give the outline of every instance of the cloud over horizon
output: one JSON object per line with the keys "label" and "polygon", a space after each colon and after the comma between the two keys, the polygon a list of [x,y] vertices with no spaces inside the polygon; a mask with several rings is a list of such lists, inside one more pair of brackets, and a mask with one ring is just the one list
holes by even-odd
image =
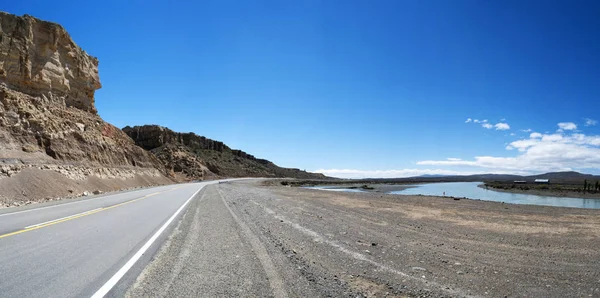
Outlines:
{"label": "cloud over horizon", "polygon": [[[439,160],[422,160],[415,163],[419,166],[435,167],[437,168],[412,168],[384,170],[330,169],[320,169],[314,172],[333,177],[354,179],[363,178],[399,178],[426,175],[464,175],[487,174],[510,174],[527,175],[558,171],[580,171],[600,169],[600,135],[587,135],[578,130],[576,124],[572,122],[561,122],[556,125],[560,128],[554,133],[547,132],[543,133],[535,132],[530,129],[520,130],[531,133],[527,136],[504,145],[506,150],[513,152],[514,156],[498,156],[482,155],[467,159],[455,157],[449,157]],[[511,129],[508,123],[499,123],[492,125],[489,121],[468,118],[466,123],[472,122],[480,124],[488,129],[505,130]]]}
{"label": "cloud over horizon", "polygon": [[[321,173],[327,176],[332,177],[350,179],[375,178],[401,178],[425,175],[467,175],[486,174],[490,172],[482,171],[461,171],[441,169],[410,169],[388,170],[367,170],[345,169],[320,169],[313,172],[317,173]],[[503,172],[501,171],[496,174],[508,174],[519,173],[517,172]]]}
{"label": "cloud over horizon", "polygon": [[534,172],[568,171],[578,169],[595,169],[600,168],[600,135],[587,135],[580,133],[565,133],[564,130],[573,131],[577,126],[573,123],[558,123],[563,131],[551,134],[531,133],[529,138],[513,141],[506,146],[506,150],[515,150],[519,152],[517,156],[511,157],[477,156],[472,160],[426,160],[417,162],[417,165],[438,166],[463,166],[483,168],[493,171],[523,171]]}

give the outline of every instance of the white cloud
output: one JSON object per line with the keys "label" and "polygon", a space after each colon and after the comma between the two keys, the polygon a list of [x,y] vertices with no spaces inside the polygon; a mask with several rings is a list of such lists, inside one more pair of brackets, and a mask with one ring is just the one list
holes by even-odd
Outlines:
{"label": "white cloud", "polygon": [[[509,124],[505,122],[502,122],[498,123],[494,125],[492,124],[486,119],[481,120],[477,119],[467,118],[468,119],[464,122],[467,123],[472,123],[470,122],[481,124],[482,128],[490,129],[494,128],[497,130],[509,130],[510,128]],[[505,119],[500,120],[504,121]]]}
{"label": "white cloud", "polygon": [[542,136],[542,141],[547,141],[551,142],[558,141],[562,140],[563,138],[562,134],[546,134]]}
{"label": "white cloud", "polygon": [[492,172],[501,171],[531,171],[536,172],[563,171],[577,169],[600,169],[600,136],[588,136],[580,133],[570,134],[557,133],[553,134],[547,134],[531,133],[530,138],[515,141],[504,147],[508,150],[518,149],[517,155],[512,157],[477,156],[472,160],[460,160],[456,161],[446,160],[428,160],[416,162],[418,165],[439,166],[465,166],[485,168]]}
{"label": "white cloud", "polygon": [[586,123],[585,121],[584,127],[585,126],[595,126],[598,122],[597,120],[589,119],[590,118],[585,118]]}
{"label": "white cloud", "polygon": [[525,132],[527,133],[532,131],[532,129],[528,128],[529,129],[524,129],[520,131]]}
{"label": "white cloud", "polygon": [[515,133],[510,133],[510,136],[515,136],[517,134]]}
{"label": "white cloud", "polygon": [[506,123],[498,123],[494,125],[495,129],[498,130],[509,130],[510,128],[510,126]]}
{"label": "white cloud", "polygon": [[353,179],[368,178],[397,178],[410,177],[424,175],[464,175],[485,174],[485,171],[459,171],[440,169],[410,169],[388,170],[366,170],[344,169],[320,169],[314,172],[321,173],[327,176],[341,178]]}
{"label": "white cloud", "polygon": [[575,130],[577,129],[577,125],[575,123],[569,122],[560,122],[562,123],[558,123],[559,129],[560,130]]}
{"label": "white cloud", "polygon": [[530,138],[534,139],[538,138],[542,138],[542,134],[535,132],[530,134]]}
{"label": "white cloud", "polygon": [[447,160],[452,161],[459,161],[463,159],[458,158],[447,158]]}

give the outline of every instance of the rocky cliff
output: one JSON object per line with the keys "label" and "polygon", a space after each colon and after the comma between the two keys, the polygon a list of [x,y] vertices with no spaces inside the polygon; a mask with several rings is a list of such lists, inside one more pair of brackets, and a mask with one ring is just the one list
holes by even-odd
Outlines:
{"label": "rocky cliff", "polygon": [[0,12],[0,59],[0,80],[9,88],[48,101],[61,103],[87,111],[96,112],[94,105],[94,92],[101,87],[98,72],[98,60],[88,54],[75,44],[63,27],[57,24],[40,20],[27,15],[21,17],[2,12]]}
{"label": "rocky cliff", "polygon": [[243,151],[230,148],[222,142],[213,140],[191,133],[178,133],[167,128],[155,125],[147,125],[143,126],[126,127],[122,130],[133,139],[137,145],[154,153],[174,175],[182,176],[187,179],[201,179],[217,177],[287,177],[307,179],[322,179],[327,177],[322,175],[294,169],[279,167],[267,160],[257,158]]}
{"label": "rocky cliff", "polygon": [[93,189],[109,190],[118,188],[171,182],[161,171],[164,167],[156,157],[137,146],[123,131],[105,122],[97,115],[94,103],[94,91],[101,87],[98,72],[98,60],[88,54],[76,45],[62,26],[26,15],[21,17],[0,12],[0,205],[12,202],[38,200],[51,197],[72,195]]}

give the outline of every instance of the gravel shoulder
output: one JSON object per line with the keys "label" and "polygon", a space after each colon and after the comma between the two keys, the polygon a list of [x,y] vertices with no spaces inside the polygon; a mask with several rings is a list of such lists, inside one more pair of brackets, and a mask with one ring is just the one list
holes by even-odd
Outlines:
{"label": "gravel shoulder", "polygon": [[264,185],[255,181],[240,181],[207,187],[203,199],[196,199],[173,234],[130,291],[129,296],[256,296],[283,296],[274,289],[263,259],[265,251],[274,273],[281,278],[283,293],[289,297],[518,297],[600,297],[600,210],[514,205],[492,202],[434,197],[389,195],[377,193],[347,193]]}

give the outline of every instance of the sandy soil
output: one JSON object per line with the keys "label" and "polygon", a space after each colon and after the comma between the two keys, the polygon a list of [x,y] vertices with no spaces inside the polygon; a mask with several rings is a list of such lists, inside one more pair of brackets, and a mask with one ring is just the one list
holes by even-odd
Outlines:
{"label": "sandy soil", "polygon": [[355,193],[333,192],[281,186],[267,186],[246,182],[221,185],[222,191],[237,213],[282,252],[297,266],[301,276],[314,283],[315,289],[328,289],[322,294],[335,295],[354,293],[371,297],[400,296],[428,296],[535,297],[600,297],[600,210],[518,205],[463,199],[457,200],[439,197],[389,195],[377,193]]}
{"label": "sandy soil", "polygon": [[91,176],[83,180],[74,180],[54,171],[27,168],[9,178],[0,178],[0,208],[9,207],[14,207],[44,202],[78,197],[82,196],[85,192],[91,193],[95,191],[107,192],[111,191],[128,189],[138,187],[169,184],[174,182],[162,176],[136,175],[130,178],[119,178],[107,179]]}

